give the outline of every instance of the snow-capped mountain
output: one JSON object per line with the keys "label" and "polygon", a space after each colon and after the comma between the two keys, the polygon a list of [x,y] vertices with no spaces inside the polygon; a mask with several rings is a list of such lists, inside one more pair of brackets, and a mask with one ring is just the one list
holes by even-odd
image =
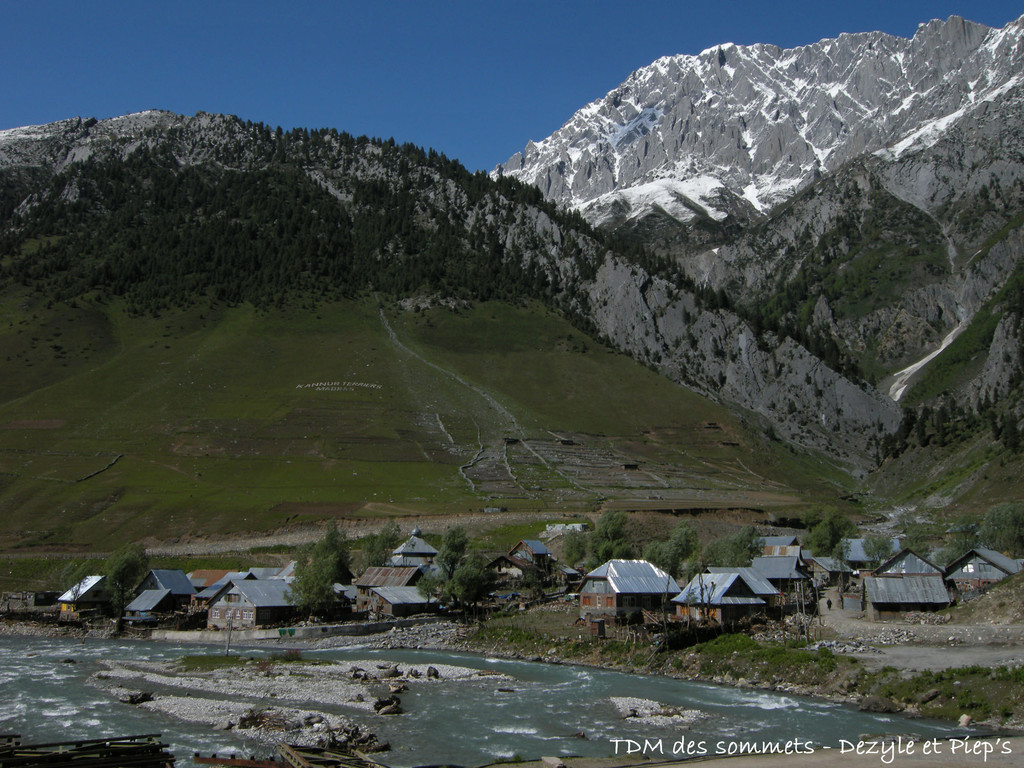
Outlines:
{"label": "snow-capped mountain", "polygon": [[849,34],[786,51],[771,45],[720,45],[693,56],[665,57],[636,72],[606,96],[582,108],[555,134],[526,148],[495,169],[494,175],[510,175],[538,186],[547,197],[577,208],[593,222],[634,219],[658,209],[683,222],[705,216],[720,221],[731,215],[743,219],[766,212],[824,174],[867,152],[899,154],[934,142],[960,118],[997,101],[1022,98],[1024,84],[1024,16],[998,30],[954,17],[921,25],[912,40],[877,32]]}

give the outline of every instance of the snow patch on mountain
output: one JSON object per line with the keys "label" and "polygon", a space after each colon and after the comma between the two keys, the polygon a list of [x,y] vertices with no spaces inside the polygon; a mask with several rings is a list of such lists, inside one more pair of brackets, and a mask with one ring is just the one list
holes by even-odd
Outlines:
{"label": "snow patch on mountain", "polygon": [[[904,152],[933,142],[962,118],[991,101],[1013,97],[1024,69],[1024,16],[998,30],[954,17],[921,25],[912,40],[876,32],[849,34],[786,51],[771,45],[718,45],[697,54],[664,57],[630,75],[621,85],[578,111],[563,127],[541,142],[532,142],[493,172],[537,185],[547,198],[579,208],[595,221],[608,217],[613,199],[629,209],[629,218],[660,209],[688,222],[695,214],[693,205],[719,220],[732,212],[729,203],[741,197],[762,213],[781,203],[815,179],[864,154],[874,152]],[[686,184],[700,185],[709,178],[720,182],[729,195],[688,191]]]}
{"label": "snow patch on mountain", "polygon": [[680,221],[690,221],[702,213],[720,222],[727,215],[714,206],[714,193],[727,189],[721,180],[711,176],[699,176],[682,180],[667,178],[659,179],[622,190],[614,191],[580,206],[579,210],[586,217],[600,221],[611,219],[613,209],[624,207],[628,211],[623,218],[628,220],[655,210],[660,210]]}

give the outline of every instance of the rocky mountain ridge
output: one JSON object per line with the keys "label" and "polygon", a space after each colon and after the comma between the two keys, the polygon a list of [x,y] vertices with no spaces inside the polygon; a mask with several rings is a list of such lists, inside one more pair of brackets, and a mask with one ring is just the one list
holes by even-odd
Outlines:
{"label": "rocky mountain ridge", "polygon": [[866,153],[878,151],[893,156],[933,143],[955,120],[1020,88],[1024,66],[1024,17],[995,30],[954,16],[922,25],[911,40],[877,32],[850,34],[785,51],[773,45],[718,45],[695,56],[669,56],[633,73],[622,85],[578,111],[561,129],[542,141],[532,143],[493,171],[534,184],[549,198],[574,207],[598,224],[635,219],[657,210],[686,223],[696,218],[749,220],[769,211],[817,178]]}
{"label": "rocky mountain ridge", "polygon": [[637,260],[575,218],[544,202],[536,190],[511,182],[500,185],[423,150],[325,132],[281,132],[228,117],[203,114],[189,117],[153,112],[101,121],[76,120],[0,133],[0,187],[4,201],[5,281],[26,283],[63,301],[94,292],[127,296],[142,311],[203,296],[260,303],[286,301],[290,291],[385,290],[402,295],[425,290],[472,297],[537,296],[569,315],[594,334],[687,387],[751,413],[780,438],[826,454],[861,472],[877,461],[878,440],[899,425],[899,408],[869,387],[850,382],[791,340],[755,332],[745,320],[725,307],[712,307],[664,262]]}
{"label": "rocky mountain ridge", "polygon": [[[848,34],[786,51],[770,45],[718,45],[695,56],[666,57],[632,74],[622,85],[578,111],[557,133],[528,147],[492,172],[533,183],[549,198],[573,207],[598,226],[630,235],[671,259],[702,289],[726,296],[753,329],[797,341],[833,368],[873,382],[890,400],[961,408],[975,415],[994,409],[1001,415],[988,420],[1021,419],[1019,286],[1024,260],[1021,242],[1024,208],[1024,16],[997,30],[954,17],[921,25],[911,40],[878,33]],[[800,414],[802,399],[785,396],[791,413]],[[767,393],[754,377],[739,387]],[[663,358],[669,368],[687,358],[685,354]],[[641,339],[621,343],[642,349]]]}

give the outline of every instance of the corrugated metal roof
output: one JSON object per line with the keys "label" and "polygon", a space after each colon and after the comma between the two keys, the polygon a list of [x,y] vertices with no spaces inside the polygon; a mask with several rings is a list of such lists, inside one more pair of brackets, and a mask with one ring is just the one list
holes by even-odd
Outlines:
{"label": "corrugated metal roof", "polygon": [[873,573],[880,575],[888,573],[899,574],[916,574],[943,573],[943,569],[909,549],[904,549],[881,564]]}
{"label": "corrugated metal roof", "polygon": [[767,545],[763,547],[762,555],[775,557],[790,556],[800,556],[802,552],[800,545]]}
{"label": "corrugated metal roof", "polygon": [[276,575],[275,578],[285,579],[287,578],[294,577],[297,564],[298,563],[293,560],[281,568]]}
{"label": "corrugated metal roof", "polygon": [[974,551],[994,565],[1006,571],[1010,574],[1015,574],[1021,570],[1019,562],[997,551],[981,547],[977,547]]}
{"label": "corrugated metal roof", "polygon": [[794,535],[778,535],[774,536],[765,536],[760,538],[761,546],[792,546],[797,544],[797,537]]}
{"label": "corrugated metal roof", "polygon": [[393,555],[404,556],[413,556],[417,555],[428,556],[433,556],[437,554],[438,550],[422,539],[414,535],[407,540],[393,551]]}
{"label": "corrugated metal roof", "polygon": [[949,603],[949,596],[942,576],[938,574],[883,576],[864,576],[865,595],[869,602],[880,604],[934,604],[945,605]]}
{"label": "corrugated metal roof", "polygon": [[811,559],[827,572],[834,573],[849,573],[853,571],[843,562],[833,557],[821,557],[808,555],[809,559]]}
{"label": "corrugated metal roof", "polygon": [[265,580],[242,580],[234,585],[234,589],[241,593],[251,603],[256,607],[279,607],[293,604],[290,593],[290,586],[282,580],[271,579]]}
{"label": "corrugated metal roof", "polygon": [[[671,602],[693,605],[718,605],[731,604],[762,605],[766,602],[759,597],[743,593],[749,588],[741,574],[733,572],[697,574],[687,585]],[[735,591],[739,594],[728,594]]]}
{"label": "corrugated metal roof", "polygon": [[754,557],[750,567],[766,579],[807,579],[807,574],[798,568],[799,558],[796,556],[776,557]]}
{"label": "corrugated metal roof", "polygon": [[776,596],[780,594],[779,590],[760,574],[752,568],[746,567],[712,566],[706,570],[710,573],[737,573],[746,581],[747,585],[755,595],[768,596]]}
{"label": "corrugated metal roof", "polygon": [[521,543],[527,547],[536,555],[545,555],[550,554],[549,549],[540,540],[522,540]]}
{"label": "corrugated metal roof", "polygon": [[225,577],[230,571],[226,569],[197,569],[187,574],[190,580],[196,588],[200,590],[212,585]]}
{"label": "corrugated metal roof", "polygon": [[610,560],[587,574],[586,579],[606,579],[613,592],[625,594],[676,594],[681,590],[674,579],[661,569],[644,560]]}
{"label": "corrugated metal roof", "polygon": [[195,593],[195,589],[192,583],[184,572],[180,570],[164,569],[154,569],[149,572],[158,589],[168,589],[175,595],[191,595]]}
{"label": "corrugated metal roof", "polygon": [[105,577],[102,575],[91,575],[85,577],[77,584],[65,592],[58,598],[58,602],[65,602],[72,603],[82,598],[87,596],[90,591],[98,587],[100,583]]}
{"label": "corrugated metal roof", "polygon": [[229,583],[238,583],[244,580],[255,580],[255,578],[249,571],[233,571],[227,573],[213,584],[203,590],[197,594],[197,598],[208,599],[213,598],[223,587]]}
{"label": "corrugated metal roof", "polygon": [[144,590],[130,603],[126,606],[125,610],[129,612],[136,611],[152,611],[165,599],[172,594],[171,589],[163,588],[165,589]]}
{"label": "corrugated metal roof", "polygon": [[256,579],[267,579],[275,577],[279,573],[280,569],[279,567],[253,567],[248,570]]}
{"label": "corrugated metal roof", "polygon": [[416,587],[375,587],[370,590],[392,605],[417,605],[435,602],[433,598],[428,598],[421,594]]}
{"label": "corrugated metal roof", "polygon": [[415,566],[388,567],[383,566],[368,568],[353,584],[362,587],[374,587],[378,586],[397,587],[409,586],[420,574],[420,568]]}

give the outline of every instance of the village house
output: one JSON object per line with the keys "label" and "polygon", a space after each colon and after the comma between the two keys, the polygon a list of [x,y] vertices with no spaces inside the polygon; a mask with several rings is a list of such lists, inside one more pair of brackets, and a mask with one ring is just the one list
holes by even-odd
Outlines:
{"label": "village house", "polygon": [[985,588],[1009,576],[1021,571],[1021,562],[990,549],[981,547],[976,547],[950,563],[945,570],[945,578],[954,586],[959,594]]}
{"label": "village house", "polygon": [[131,624],[154,623],[162,616],[173,613],[180,605],[170,588],[144,590],[132,601],[125,607],[125,620]]}
{"label": "village house", "polygon": [[810,569],[800,556],[794,554],[786,556],[764,556],[752,558],[750,568],[770,583],[780,592],[784,594],[796,593],[800,587],[809,581]]}
{"label": "village house", "polygon": [[296,610],[291,598],[289,584],[282,580],[243,579],[236,582],[228,582],[210,602],[207,617],[207,627],[211,629],[224,629],[230,625],[235,629],[269,626],[284,622],[294,618]]}
{"label": "village house", "polygon": [[521,581],[527,573],[533,574],[539,579],[543,579],[545,574],[532,561],[502,553],[487,563],[487,567],[495,572],[498,583],[506,585]]}
{"label": "village house", "polygon": [[101,575],[91,575],[84,578],[74,586],[62,594],[57,600],[59,608],[59,618],[63,620],[77,620],[88,614],[101,613],[108,611],[111,607],[109,595],[105,587],[105,577]]}
{"label": "village house", "polygon": [[844,589],[854,573],[846,563],[834,557],[816,556],[805,550],[803,555],[812,579],[819,587],[834,586]]}
{"label": "village house", "polygon": [[951,602],[942,574],[890,575],[865,576],[863,581],[864,604],[867,615],[873,620],[897,619],[902,613],[933,611],[947,607]]}
{"label": "village house", "polygon": [[943,574],[943,569],[909,549],[902,549],[901,551],[883,563],[873,571],[873,575],[900,574],[910,575],[931,574]]}
{"label": "village house", "polygon": [[542,571],[546,575],[551,573],[554,557],[550,550],[540,540],[521,540],[511,548],[508,554],[510,558],[525,560],[531,563]]}
{"label": "village house", "polygon": [[382,587],[370,587],[367,602],[367,611],[372,616],[378,617],[383,616],[399,618],[430,612],[436,612],[439,607],[436,599],[422,595],[418,588],[413,586],[395,587]]}
{"label": "village house", "polygon": [[183,607],[188,605],[196,591],[189,577],[182,570],[160,569],[152,569],[144,578],[136,590],[136,596],[145,591],[155,591],[168,590],[172,596],[176,607]]}
{"label": "village house", "polygon": [[390,560],[390,565],[398,567],[428,565],[433,564],[435,558],[439,551],[421,538],[421,532],[419,528],[414,528],[409,538],[392,552],[392,556]]}
{"label": "village house", "polygon": [[580,617],[612,618],[621,622],[644,611],[659,612],[667,609],[672,598],[681,591],[674,579],[663,570],[644,560],[610,560],[586,575],[580,588],[579,599]]}
{"label": "village house", "polygon": [[53,607],[61,595],[61,591],[32,591],[6,592],[0,593],[0,612],[42,611]]}
{"label": "village house", "polygon": [[781,611],[785,604],[785,595],[769,581],[751,567],[719,566],[709,566],[705,571],[710,574],[727,573],[735,573],[740,575],[755,595],[763,600],[770,616],[781,617]]}
{"label": "village house", "polygon": [[194,594],[191,599],[191,610],[196,611],[207,609],[210,603],[223,589],[228,584],[232,584],[247,580],[256,580],[255,575],[247,571],[229,571],[211,585]]}
{"label": "village house", "polygon": [[765,613],[766,601],[755,594],[754,589],[747,581],[743,574],[736,572],[698,573],[672,601],[676,606],[676,617],[681,621],[712,622],[728,628],[742,620],[758,613]]}
{"label": "village house", "polygon": [[220,581],[230,573],[230,569],[198,569],[186,574],[196,591],[199,592]]}
{"label": "village house", "polygon": [[560,587],[571,590],[577,590],[583,576],[583,574],[571,566],[559,563],[555,563],[553,572],[553,576],[556,584]]}
{"label": "village house", "polygon": [[369,611],[371,607],[371,590],[375,587],[413,587],[424,574],[426,566],[379,566],[366,569],[353,583],[357,590],[355,610],[359,612]]}

